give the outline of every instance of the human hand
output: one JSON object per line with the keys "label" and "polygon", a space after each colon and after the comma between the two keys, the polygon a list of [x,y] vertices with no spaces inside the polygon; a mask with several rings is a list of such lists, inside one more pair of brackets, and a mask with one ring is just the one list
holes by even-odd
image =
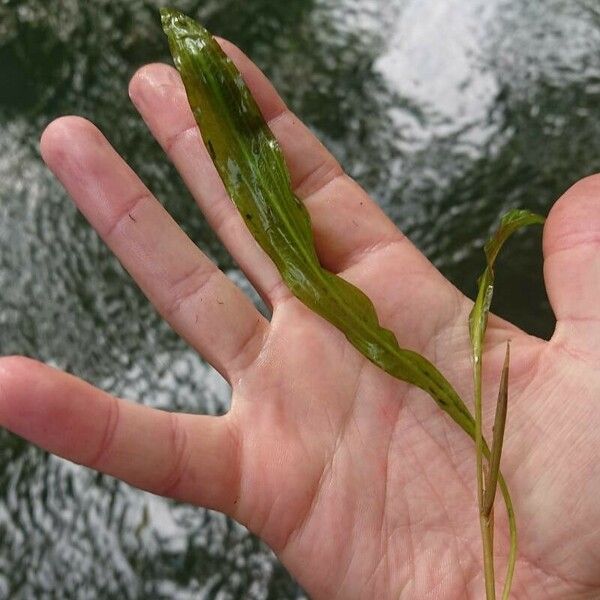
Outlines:
{"label": "human hand", "polygon": [[[225,512],[265,539],[303,586],[314,598],[479,598],[483,589],[478,519],[476,514],[473,443],[424,393],[389,377],[358,354],[338,331],[300,304],[282,284],[274,267],[257,246],[227,196],[200,139],[177,73],[169,67],[153,64],[138,72],[130,84],[131,97],[152,131],[176,165],[213,228],[273,310],[271,322],[266,321],[243,294],[196,248],[92,125],[80,118],[66,117],[50,125],[42,138],[42,154],[83,212],[166,319],[232,386],[232,409],[224,417],[172,414],[119,400],[75,378],[25,358],[0,359],[0,424],[57,454],[128,481],[138,487]],[[600,262],[594,255],[600,224],[593,211],[600,198],[600,179],[590,178],[569,191],[552,210],[545,229],[545,282],[559,324],[550,343],[531,337],[497,318],[489,321],[484,396],[495,397],[506,339],[512,339],[509,421],[503,455],[503,471],[511,487],[520,530],[519,560],[513,592],[516,597],[597,597],[600,592],[600,506],[595,499],[600,487],[600,472],[594,459],[600,449],[600,409],[594,403],[600,389],[596,368],[600,355],[594,344],[600,317],[594,306],[600,285],[593,279]],[[433,361],[466,399],[470,396],[471,365],[466,321],[471,303],[434,269],[286,108],[259,71],[230,44],[223,43],[246,80],[284,150],[296,191],[311,213],[318,251],[323,265],[353,282],[372,298],[384,326],[394,330],[401,345],[421,352]],[[497,508],[499,560],[506,554],[502,508]]]}

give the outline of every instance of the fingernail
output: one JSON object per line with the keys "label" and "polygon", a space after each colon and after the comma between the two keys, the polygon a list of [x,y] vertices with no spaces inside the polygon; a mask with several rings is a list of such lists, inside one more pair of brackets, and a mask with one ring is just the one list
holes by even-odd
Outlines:
{"label": "fingernail", "polygon": [[129,88],[129,96],[136,106],[147,103],[151,101],[151,96],[156,97],[157,92],[166,87],[168,88],[180,85],[180,79],[178,74],[175,69],[166,65],[162,65],[156,64],[145,67],[136,73],[132,79]]}

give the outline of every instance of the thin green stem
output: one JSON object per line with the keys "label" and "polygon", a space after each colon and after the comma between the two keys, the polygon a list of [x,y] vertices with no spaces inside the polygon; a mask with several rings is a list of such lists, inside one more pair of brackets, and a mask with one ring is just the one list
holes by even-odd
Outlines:
{"label": "thin green stem", "polygon": [[[499,472],[498,479],[498,485],[502,494],[506,509],[509,528],[509,553],[507,562],[506,573],[502,595],[502,600],[509,600],[516,563],[518,545],[518,541],[515,512],[508,486],[501,472]],[[491,455],[490,449],[483,438],[483,455],[489,462]]]}
{"label": "thin green stem", "polygon": [[493,555],[493,533],[491,525],[491,521],[482,514],[480,514],[480,524],[484,555],[484,572],[486,595],[486,600],[495,600],[496,596],[495,591],[495,579]]}
{"label": "thin green stem", "polygon": [[508,487],[501,473],[499,473],[498,482],[505,504],[508,518],[510,539],[510,543],[506,574],[502,595],[502,600],[509,600],[516,562],[518,541],[517,536],[516,520],[513,506]]}
{"label": "thin green stem", "polygon": [[[502,600],[509,600],[514,574],[516,563],[518,543],[516,520],[512,499],[506,481],[503,476],[501,471],[498,471],[498,477],[497,482],[501,492],[506,509],[509,529],[509,552],[507,561],[506,572],[502,594]],[[482,435],[482,442],[481,447],[484,458],[491,462],[491,452]],[[475,386],[481,400],[481,385]],[[491,540],[493,544],[493,530]],[[481,374],[479,369],[479,375]]]}
{"label": "thin green stem", "polygon": [[493,552],[493,536],[490,519],[484,515],[483,507],[484,497],[484,481],[483,470],[484,444],[482,430],[482,394],[481,371],[481,358],[476,357],[474,363],[473,370],[474,384],[475,424],[476,464],[477,486],[477,497],[481,529],[486,596],[486,600],[495,600],[495,582]]}

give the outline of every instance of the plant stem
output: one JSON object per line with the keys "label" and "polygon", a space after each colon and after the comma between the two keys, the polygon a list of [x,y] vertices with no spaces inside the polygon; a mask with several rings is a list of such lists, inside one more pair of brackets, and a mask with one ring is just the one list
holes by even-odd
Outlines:
{"label": "plant stem", "polygon": [[474,385],[475,425],[476,463],[477,487],[477,497],[480,519],[480,523],[483,551],[484,573],[486,596],[486,600],[495,600],[495,580],[494,571],[492,533],[490,519],[484,515],[483,509],[484,493],[484,481],[483,468],[484,446],[482,431],[482,403],[481,360],[476,356],[473,368]]}
{"label": "plant stem", "polygon": [[505,504],[507,512],[510,537],[510,544],[506,575],[503,588],[502,600],[509,600],[510,593],[516,562],[518,537],[517,539],[516,519],[513,506],[508,487],[501,473],[499,473],[498,482]]}
{"label": "plant stem", "polygon": [[495,580],[493,556],[493,537],[492,524],[489,518],[482,514],[480,514],[480,523],[483,546],[484,558],[484,572],[486,595],[486,600],[495,600],[496,596],[495,591]]}

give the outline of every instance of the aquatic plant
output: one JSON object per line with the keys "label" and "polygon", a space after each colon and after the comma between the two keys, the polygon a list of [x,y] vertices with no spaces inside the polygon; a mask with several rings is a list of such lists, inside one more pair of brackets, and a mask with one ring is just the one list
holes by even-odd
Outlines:
{"label": "aquatic plant", "polygon": [[[469,331],[472,349],[474,394],[477,495],[483,546],[484,569],[487,600],[495,598],[493,554],[493,507],[499,475],[499,470],[507,411],[509,359],[510,353],[508,341],[501,379],[494,423],[492,446],[487,478],[485,478],[483,457],[487,455],[485,441],[482,434],[482,370],[484,338],[494,290],[494,264],[499,252],[506,241],[513,233],[525,226],[544,223],[545,218],[528,211],[515,209],[504,215],[495,234],[485,243],[486,268],[478,280],[478,291],[475,302],[469,317]],[[510,591],[516,561],[517,543],[516,524],[512,504],[507,500],[510,535],[510,546],[507,571],[504,587],[503,598],[507,599]]]}
{"label": "aquatic plant", "polygon": [[[498,467],[502,435],[490,452],[481,430],[481,364],[483,339],[493,287],[493,263],[501,245],[512,231],[535,218],[509,214],[486,250],[488,265],[480,282],[480,290],[471,318],[471,334],[473,347],[476,411],[475,418],[453,387],[434,365],[419,353],[401,347],[392,331],[381,326],[372,302],[360,289],[321,266],[315,248],[309,215],[303,203],[293,194],[290,175],[281,150],[237,68],[206,29],[190,18],[175,10],[161,9],[161,15],[174,63],[181,75],[191,108],[210,156],[232,200],[253,236],[276,266],[284,282],[295,296],[310,309],[337,327],[363,356],[392,376],[421,388],[476,442],[480,513],[483,509],[483,457],[491,461],[488,490],[499,486],[506,505],[510,524],[511,548],[503,597],[508,598],[516,556],[516,524],[508,487]],[[493,598],[493,561],[491,545],[484,537],[487,596]],[[482,532],[492,534],[490,513]],[[508,367],[506,367],[503,386],[505,399]]]}

